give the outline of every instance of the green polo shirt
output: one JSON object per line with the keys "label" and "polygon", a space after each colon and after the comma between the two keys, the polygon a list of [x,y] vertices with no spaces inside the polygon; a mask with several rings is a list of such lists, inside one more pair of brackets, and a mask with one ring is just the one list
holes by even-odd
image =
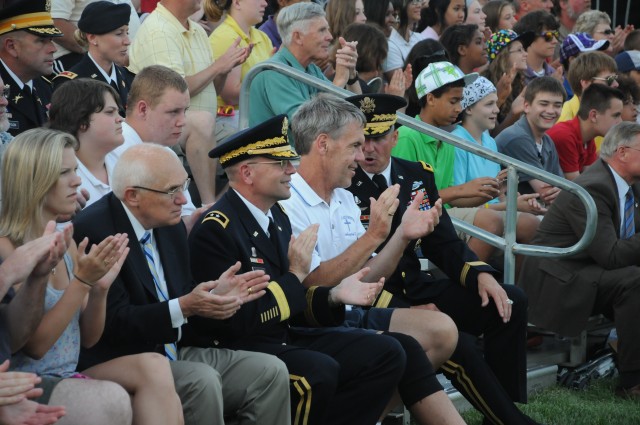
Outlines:
{"label": "green polo shirt", "polygon": [[[398,130],[399,134],[397,144],[392,150],[391,155],[411,161],[424,161],[433,167],[435,176],[436,184],[439,190],[453,186],[454,178],[455,149],[453,145],[448,144],[432,137],[402,125]],[[416,116],[416,120],[421,121],[419,116]]]}
{"label": "green polo shirt", "polygon": [[[280,114],[286,114],[290,119],[300,105],[314,96],[319,90],[275,71],[266,70],[258,74],[252,82],[250,89],[249,116],[249,126],[252,127],[268,119]],[[267,61],[286,64],[300,71],[329,82],[319,67],[312,63],[304,68],[287,48],[283,44],[279,51]]]}

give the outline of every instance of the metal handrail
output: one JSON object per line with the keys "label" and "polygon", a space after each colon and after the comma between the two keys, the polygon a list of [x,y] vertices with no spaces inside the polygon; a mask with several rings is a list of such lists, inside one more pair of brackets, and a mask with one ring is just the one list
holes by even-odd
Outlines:
{"label": "metal handrail", "polygon": [[[595,235],[597,213],[595,203],[587,191],[571,181],[542,170],[500,153],[491,151],[483,146],[469,142],[446,131],[417,120],[402,113],[398,113],[398,122],[410,128],[500,164],[507,168],[507,205],[504,238],[490,233],[452,217],[455,227],[470,235],[504,250],[504,283],[515,283],[515,254],[549,257],[556,257],[572,255],[586,248]],[[577,195],[586,208],[586,225],[584,234],[576,244],[563,248],[522,244],[516,243],[516,235],[518,171],[519,171]],[[249,89],[253,80],[258,73],[268,70],[276,71],[323,91],[332,93],[343,98],[353,95],[353,93],[311,76],[284,64],[267,61],[255,65],[245,76],[241,87],[239,103],[239,129],[248,128]]]}

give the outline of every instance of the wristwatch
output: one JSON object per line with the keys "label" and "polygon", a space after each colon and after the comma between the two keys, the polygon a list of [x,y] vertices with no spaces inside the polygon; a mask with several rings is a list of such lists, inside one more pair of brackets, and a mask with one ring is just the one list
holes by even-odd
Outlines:
{"label": "wristwatch", "polygon": [[355,74],[355,76],[347,81],[347,85],[351,85],[357,82],[358,80],[358,71],[356,71]]}

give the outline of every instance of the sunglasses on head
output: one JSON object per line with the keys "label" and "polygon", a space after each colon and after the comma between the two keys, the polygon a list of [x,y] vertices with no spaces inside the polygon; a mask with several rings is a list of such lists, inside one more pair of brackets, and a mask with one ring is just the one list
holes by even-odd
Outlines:
{"label": "sunglasses on head", "polygon": [[547,31],[539,33],[538,36],[544,38],[546,42],[551,42],[555,37],[555,39],[559,39],[559,31],[555,30],[553,31]]}
{"label": "sunglasses on head", "polygon": [[610,75],[606,77],[594,77],[591,79],[596,80],[604,81],[605,82],[607,86],[612,86],[613,83],[617,81],[618,75],[613,74],[615,75]]}

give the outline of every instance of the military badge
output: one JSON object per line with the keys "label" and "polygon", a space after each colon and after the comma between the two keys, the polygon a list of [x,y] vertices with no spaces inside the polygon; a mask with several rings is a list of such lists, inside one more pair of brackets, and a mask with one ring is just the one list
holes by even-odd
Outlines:
{"label": "military badge", "polygon": [[430,201],[426,192],[422,190],[413,190],[411,193],[410,199],[406,206],[408,206],[412,203],[416,196],[419,196],[421,193],[423,197],[418,207],[420,211],[426,211],[430,209],[431,209]]}
{"label": "military badge", "polygon": [[361,100],[360,101],[360,108],[362,112],[367,113],[372,113],[375,109],[376,106],[374,100],[370,97],[366,97]]}

